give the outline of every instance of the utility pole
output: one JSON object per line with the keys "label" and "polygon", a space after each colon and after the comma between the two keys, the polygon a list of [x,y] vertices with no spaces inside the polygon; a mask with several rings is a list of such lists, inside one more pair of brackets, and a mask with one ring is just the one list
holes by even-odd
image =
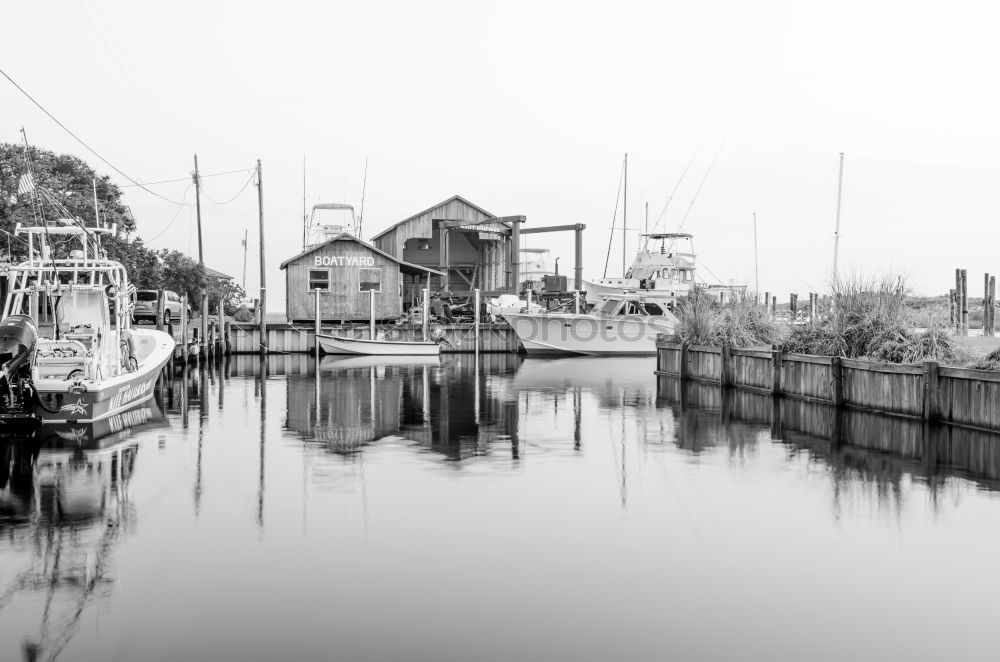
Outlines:
{"label": "utility pole", "polygon": [[[202,293],[201,320],[199,338],[203,351],[207,357],[208,347],[207,343],[208,317],[208,285],[203,252],[203,242],[200,203],[200,179],[197,154],[194,154],[194,182],[196,190],[196,208],[199,262],[202,269]],[[182,338],[187,339],[187,329],[182,329]]]}
{"label": "utility pole", "polygon": [[843,179],[844,154],[842,151],[840,157],[836,214],[835,237],[833,268],[833,274],[834,286],[837,287],[838,273],[839,232],[840,226],[841,204],[842,185]]}
{"label": "utility pole", "polygon": [[248,240],[248,231],[249,230],[245,229],[245,233],[243,241],[244,253],[243,266],[242,287],[245,293],[246,289],[246,268],[247,262]]}
{"label": "utility pole", "polygon": [[759,280],[758,257],[757,221],[757,215],[755,211],[753,214],[754,240],[755,275],[755,302],[759,296]]}
{"label": "utility pole", "polygon": [[628,176],[628,154],[625,152],[624,163],[624,184],[623,207],[623,243],[622,247],[623,257],[623,279],[625,279],[627,267],[626,263],[627,225],[627,198]]}
{"label": "utility pole", "polygon": [[262,176],[261,162],[258,158],[257,163],[257,178],[259,213],[260,289],[259,299],[260,314],[259,318],[260,330],[260,354],[267,354],[266,315],[266,288],[265,255],[264,220],[263,207]]}

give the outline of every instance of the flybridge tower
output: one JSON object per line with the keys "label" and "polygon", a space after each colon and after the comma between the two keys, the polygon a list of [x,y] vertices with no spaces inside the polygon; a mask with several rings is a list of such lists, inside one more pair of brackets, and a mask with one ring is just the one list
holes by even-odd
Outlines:
{"label": "flybridge tower", "polygon": [[[321,244],[335,237],[345,233],[350,234],[360,239],[360,220],[355,214],[353,206],[341,203],[322,203],[313,205],[306,228],[304,249]],[[336,218],[336,221],[327,223],[321,222],[321,215],[327,219]],[[328,212],[320,215],[316,212]]]}

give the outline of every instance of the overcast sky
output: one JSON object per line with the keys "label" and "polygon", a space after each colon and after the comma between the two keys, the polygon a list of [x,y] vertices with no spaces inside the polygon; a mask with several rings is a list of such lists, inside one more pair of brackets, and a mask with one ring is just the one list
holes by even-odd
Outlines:
{"label": "overcast sky", "polygon": [[[307,202],[348,202],[360,207],[365,160],[369,160],[364,237],[457,193],[498,215],[526,214],[529,226],[585,222],[585,276],[602,276],[623,153],[629,152],[629,226],[641,225],[644,202],[654,222],[692,156],[694,161],[660,227],[693,232],[703,279],[754,284],[753,213],[758,213],[760,290],[824,291],[832,268],[838,153],[846,151],[840,269],[864,272],[905,271],[919,294],[946,293],[959,266],[969,269],[972,296],[978,296],[983,271],[1000,271],[996,218],[1000,209],[1000,98],[997,17],[988,4],[743,2],[565,3],[523,2],[170,2],[76,0],[5,3],[0,66],[58,118],[123,172],[147,182],[188,177],[197,151],[203,174],[251,168],[259,157],[263,163],[270,309],[283,308],[283,275],[277,265],[301,248],[302,160],[307,157]],[[247,290],[257,289],[256,191],[250,186],[228,206],[202,200],[207,265],[242,279],[242,231],[251,231]],[[22,124],[37,147],[77,154],[104,172],[112,173],[4,80],[0,80],[0,141],[17,141]],[[141,234],[152,245],[197,253],[193,208],[166,203],[134,187],[125,189]],[[249,172],[204,179],[206,194],[221,203],[238,194]],[[571,235],[533,235],[527,245],[551,247],[568,273],[573,259]],[[193,189],[182,182],[151,187],[172,200],[193,202]],[[621,273],[620,233],[611,252],[610,274]],[[695,191],[715,157],[716,161],[692,207]],[[628,254],[633,257],[637,236],[630,232]]]}

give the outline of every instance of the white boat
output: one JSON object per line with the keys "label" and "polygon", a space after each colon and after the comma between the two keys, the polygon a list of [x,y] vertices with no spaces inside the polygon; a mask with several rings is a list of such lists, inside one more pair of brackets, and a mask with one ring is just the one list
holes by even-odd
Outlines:
{"label": "white boat", "polygon": [[689,295],[695,289],[695,256],[693,248],[693,235],[686,233],[659,233],[642,235],[646,238],[645,247],[638,253],[631,267],[622,278],[603,278],[596,281],[585,281],[588,303],[595,303],[605,296],[621,296],[633,291],[663,300],[671,309],[677,298]]}
{"label": "white boat", "polygon": [[[136,295],[123,265],[107,257],[100,243],[101,235],[113,232],[106,228],[85,227],[77,220],[60,220],[58,225],[22,227],[19,223],[14,233],[27,239],[28,260],[10,268],[9,291],[0,320],[0,409],[0,422],[39,421],[43,424],[87,424],[112,417],[150,399],[161,369],[172,359],[175,342],[169,334],[152,329],[132,328],[132,312]],[[61,255],[54,255],[52,245],[60,246]]]}
{"label": "white boat", "polygon": [[656,353],[656,339],[659,334],[671,334],[676,330],[677,319],[660,304],[632,293],[626,296],[607,296],[602,298],[588,314],[554,313],[547,314],[507,313],[502,314],[518,336],[527,354],[634,355],[652,355]]}
{"label": "white boat", "polygon": [[400,341],[379,339],[371,340],[321,334],[317,338],[322,352],[329,354],[404,356],[437,356],[440,352],[440,346],[437,342],[419,341]]}

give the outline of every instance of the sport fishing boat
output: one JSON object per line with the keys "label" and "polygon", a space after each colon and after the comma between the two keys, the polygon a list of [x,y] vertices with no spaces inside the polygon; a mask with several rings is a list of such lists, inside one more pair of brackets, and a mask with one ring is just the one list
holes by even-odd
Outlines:
{"label": "sport fishing boat", "polygon": [[662,298],[658,301],[632,291],[625,295],[606,295],[587,313],[518,313],[508,312],[502,314],[518,336],[527,354],[630,355],[655,355],[657,335],[674,333],[678,321],[666,307],[666,303]]}
{"label": "sport fishing boat", "polygon": [[[27,260],[11,268],[8,293],[0,322],[0,423],[87,424],[113,417],[153,397],[154,386],[164,365],[172,359],[175,342],[169,334],[152,329],[132,328],[131,321],[136,292],[122,264],[108,258],[99,240],[114,230],[87,226],[69,218],[49,225],[16,228],[15,235],[25,238],[28,252]],[[59,246],[60,256],[52,247]]]}
{"label": "sport fishing boat", "polygon": [[628,291],[660,297],[667,301],[668,308],[672,309],[678,298],[689,295],[695,289],[695,255],[693,247],[693,235],[686,233],[658,233],[642,235],[646,238],[645,246],[638,254],[623,278],[602,278],[595,282],[585,281],[588,303],[595,303],[605,296],[624,296]]}

